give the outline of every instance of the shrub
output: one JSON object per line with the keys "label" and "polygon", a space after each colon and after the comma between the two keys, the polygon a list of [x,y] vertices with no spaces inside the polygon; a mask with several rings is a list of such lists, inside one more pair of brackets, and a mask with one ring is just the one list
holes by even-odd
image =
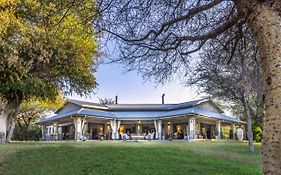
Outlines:
{"label": "shrub", "polygon": [[253,133],[254,141],[259,142],[261,142],[262,138],[262,128],[260,124],[256,123],[254,123],[252,129],[253,129]]}
{"label": "shrub", "polygon": [[36,141],[40,139],[41,137],[41,131],[40,127],[34,124],[32,125],[26,130],[22,129],[17,125],[16,125],[13,135],[13,140],[21,140],[32,141]]}

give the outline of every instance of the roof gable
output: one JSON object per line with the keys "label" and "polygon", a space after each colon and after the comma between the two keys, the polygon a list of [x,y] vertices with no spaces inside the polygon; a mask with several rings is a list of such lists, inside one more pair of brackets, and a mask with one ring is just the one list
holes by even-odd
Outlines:
{"label": "roof gable", "polygon": [[79,105],[72,103],[68,102],[61,108],[59,109],[54,113],[58,114],[65,113],[77,110],[81,108]]}
{"label": "roof gable", "polygon": [[107,109],[109,108],[105,105],[97,103],[90,102],[77,100],[69,99],[68,98],[68,102],[71,103],[72,103],[85,108],[101,109]]}
{"label": "roof gable", "polygon": [[224,113],[224,111],[216,105],[217,104],[210,100],[207,101],[205,101],[197,105],[197,107],[208,111],[219,113]]}

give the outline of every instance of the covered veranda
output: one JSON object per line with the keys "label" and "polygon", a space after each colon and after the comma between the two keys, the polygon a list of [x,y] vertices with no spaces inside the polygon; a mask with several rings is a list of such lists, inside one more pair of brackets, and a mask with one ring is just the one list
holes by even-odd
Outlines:
{"label": "covered veranda", "polygon": [[[129,139],[136,140],[164,140],[183,139],[187,140],[200,139],[220,139],[225,138],[236,139],[236,127],[246,123],[240,120],[230,117],[222,113],[223,111],[210,100],[206,99],[200,99],[192,101],[176,104],[114,104],[106,105],[76,100],[68,100],[64,107],[58,110],[55,116],[41,120],[37,123],[42,126],[42,140],[49,140],[116,140],[121,139],[125,140]],[[228,136],[222,132],[226,126],[229,129]]]}
{"label": "covered veranda", "polygon": [[235,139],[236,127],[242,124],[241,121],[235,119],[227,118],[223,115],[215,113],[210,113],[206,114],[200,110],[189,113],[185,111],[175,113],[166,113],[164,116],[163,113],[139,112],[122,112],[112,113],[105,111],[99,111],[92,109],[85,109],[66,114],[59,114],[56,116],[39,122],[42,128],[42,139],[45,140],[117,140],[121,139],[125,140],[164,140],[183,139],[187,140],[198,139],[222,139],[222,127],[227,126],[231,129],[229,138]]}

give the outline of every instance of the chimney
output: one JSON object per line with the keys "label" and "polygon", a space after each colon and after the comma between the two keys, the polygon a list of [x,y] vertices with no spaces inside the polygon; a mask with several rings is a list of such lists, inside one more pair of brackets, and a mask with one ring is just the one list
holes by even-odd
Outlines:
{"label": "chimney", "polygon": [[162,97],[162,104],[164,104],[164,98],[165,94],[163,94]]}
{"label": "chimney", "polygon": [[115,104],[118,104],[118,96],[116,94],[115,99]]}

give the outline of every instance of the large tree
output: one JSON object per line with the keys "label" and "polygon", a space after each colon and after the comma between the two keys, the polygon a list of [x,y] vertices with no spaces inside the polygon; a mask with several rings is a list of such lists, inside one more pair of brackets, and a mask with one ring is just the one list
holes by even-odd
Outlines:
{"label": "large tree", "polygon": [[[144,76],[154,78],[159,82],[167,79],[171,74],[180,70],[187,71],[190,64],[190,59],[192,53],[199,52],[210,41],[218,37],[233,27],[244,24],[251,30],[259,49],[259,55],[264,85],[264,95],[265,113],[263,131],[263,170],[264,174],[281,174],[281,135],[280,131],[281,123],[280,111],[281,107],[281,63],[281,38],[281,0],[200,0],[166,1],[142,0],[138,1],[134,0],[98,0],[102,19],[101,29],[112,35],[109,37],[114,37],[120,45],[120,53],[119,61],[128,65],[130,69],[134,69],[140,71]],[[237,40],[234,34],[225,44],[226,45]],[[233,49],[236,49],[235,44]]]}
{"label": "large tree", "polygon": [[[256,106],[259,106],[261,99],[261,81],[260,79],[261,73],[259,64],[257,60],[257,49],[255,43],[252,38],[250,33],[246,31],[243,32],[243,25],[242,25],[227,32],[233,32],[238,35],[240,35],[234,43],[228,45],[227,47],[223,44],[225,39],[227,39],[230,34],[224,34],[220,37],[209,42],[207,47],[200,55],[200,59],[195,63],[194,67],[188,76],[187,84],[192,85],[197,85],[201,93],[209,94],[213,98],[217,98],[234,105],[237,107],[241,106],[243,110],[242,112],[243,116],[246,116],[247,124],[247,137],[249,141],[249,151],[254,151],[252,124],[253,117],[258,113]],[[237,50],[231,50],[231,49],[235,43]],[[251,102],[255,101],[254,108]]]}
{"label": "large tree", "polygon": [[95,33],[92,27],[96,17],[95,6],[93,0],[62,0],[58,1],[46,0],[6,0],[0,2],[0,66],[0,95],[4,100],[6,105],[0,116],[0,133],[2,133],[1,143],[6,142],[10,132],[9,129],[14,120],[12,112],[19,107],[22,101],[32,98],[47,99],[53,100],[60,91],[67,93],[75,92],[81,95],[88,94],[96,85],[96,81],[93,75],[95,71],[97,52],[97,45],[95,37]]}

